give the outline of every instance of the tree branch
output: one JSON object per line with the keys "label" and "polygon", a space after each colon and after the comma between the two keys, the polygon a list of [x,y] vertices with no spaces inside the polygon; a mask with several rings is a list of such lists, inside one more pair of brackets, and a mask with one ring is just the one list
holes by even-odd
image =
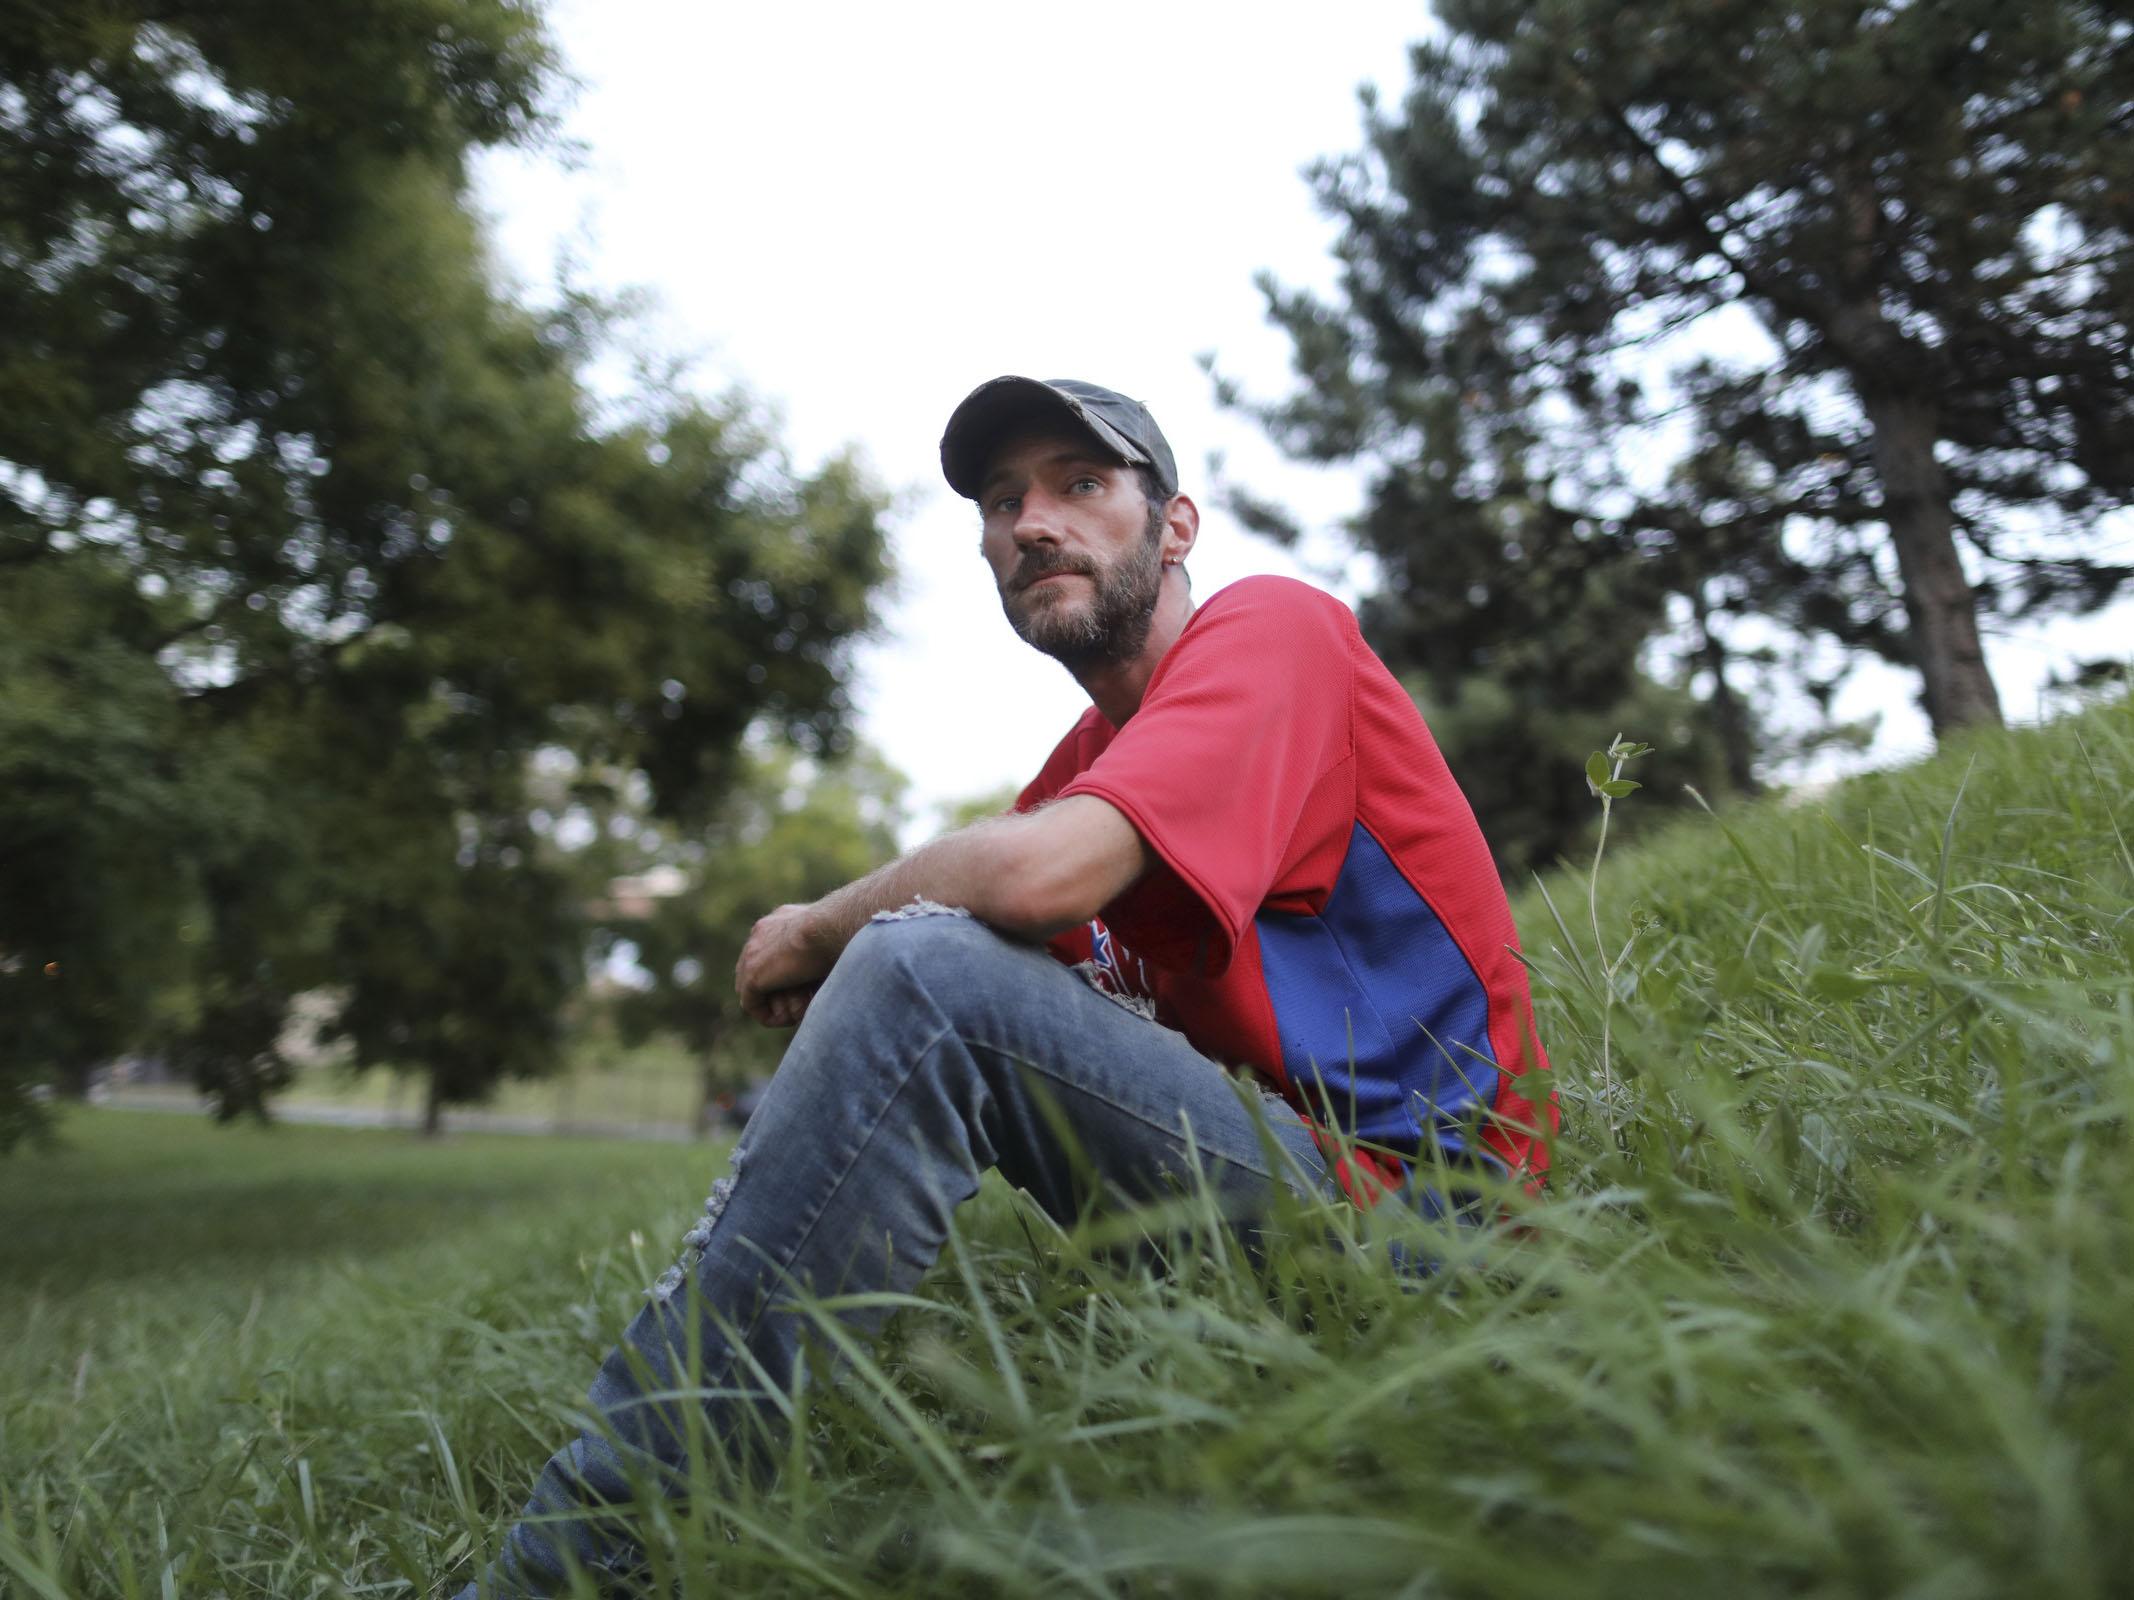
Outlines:
{"label": "tree branch", "polygon": [[[1834,331],[1823,316],[1817,302],[1793,292],[1780,281],[1771,280],[1726,245],[1723,231],[1715,226],[1704,203],[1692,192],[1686,179],[1668,164],[1655,145],[1639,130],[1621,105],[1596,91],[1596,102],[1635,148],[1635,154],[1649,164],[1675,199],[1679,217],[1708,249],[1728,265],[1752,291],[1816,329],[1834,344],[1838,342]],[[1725,220],[1730,209],[1721,205],[1718,215]]]}

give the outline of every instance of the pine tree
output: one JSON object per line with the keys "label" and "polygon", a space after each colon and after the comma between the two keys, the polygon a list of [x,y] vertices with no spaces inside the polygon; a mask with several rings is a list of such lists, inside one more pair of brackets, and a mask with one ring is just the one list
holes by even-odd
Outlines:
{"label": "pine tree", "polygon": [[1359,532],[1398,576],[1385,604],[1414,610],[1419,651],[1465,664],[1508,637],[1488,606],[1426,591],[1451,564],[1491,591],[1550,587],[1561,568],[1615,572],[1613,592],[1641,591],[1654,626],[1688,626],[1722,726],[1730,715],[1725,621],[1747,615],[1916,667],[1937,733],[2000,719],[1980,642],[1981,617],[2039,616],[2102,606],[2130,575],[2098,524],[2134,497],[2134,69],[2134,23],[2120,6],[2069,0],[1949,0],[1941,5],[1742,0],[1441,0],[1442,31],[1412,49],[1413,85],[1395,114],[1368,100],[1365,150],[1314,168],[1317,197],[1341,225],[1339,288],[1330,300],[1266,285],[1272,317],[1292,336],[1300,391],[1259,411],[1282,444],[1311,459],[1370,459],[1381,472]]}

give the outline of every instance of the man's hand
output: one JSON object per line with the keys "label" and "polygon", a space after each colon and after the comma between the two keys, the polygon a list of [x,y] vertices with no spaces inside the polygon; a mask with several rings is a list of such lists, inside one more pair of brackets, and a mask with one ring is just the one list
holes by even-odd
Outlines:
{"label": "man's hand", "polygon": [[764,1026],[783,1027],[798,1024],[816,988],[834,964],[840,945],[824,939],[815,905],[791,904],[779,907],[756,922],[736,964],[735,984],[744,1012]]}

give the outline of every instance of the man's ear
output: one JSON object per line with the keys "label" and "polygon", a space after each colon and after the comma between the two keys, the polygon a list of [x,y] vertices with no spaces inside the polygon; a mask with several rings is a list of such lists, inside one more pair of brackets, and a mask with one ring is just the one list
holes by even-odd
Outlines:
{"label": "man's ear", "polygon": [[1182,493],[1172,497],[1167,508],[1164,529],[1161,540],[1161,557],[1165,565],[1181,565],[1190,555],[1197,541],[1200,523],[1199,512],[1191,498]]}

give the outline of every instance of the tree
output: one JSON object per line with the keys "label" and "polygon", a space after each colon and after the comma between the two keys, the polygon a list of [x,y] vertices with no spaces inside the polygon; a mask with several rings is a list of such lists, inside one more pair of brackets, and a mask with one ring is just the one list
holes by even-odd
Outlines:
{"label": "tree", "polygon": [[741,1010],[732,979],[741,949],[756,919],[781,904],[815,899],[871,870],[897,854],[904,779],[878,755],[863,748],[829,763],[799,762],[775,750],[758,759],[709,824],[676,838],[657,828],[635,827],[640,868],[664,864],[681,872],[674,891],[642,907],[610,906],[607,919],[617,936],[629,940],[650,982],[618,1008],[626,1036],[638,1040],[663,1031],[679,1037],[701,1063],[700,1132],[710,1127],[719,1094],[739,1086],[735,1078],[772,1069],[784,1040],[757,1028]]}
{"label": "tree", "polygon": [[[1687,6],[1680,0],[1441,0],[1444,34],[1412,48],[1413,83],[1397,116],[1366,99],[1366,149],[1313,169],[1318,200],[1341,223],[1339,291],[1331,301],[1265,284],[1272,316],[1291,336],[1301,391],[1258,411],[1284,446],[1309,459],[1371,459],[1382,473],[1360,531],[1379,555],[1434,570],[1451,542],[1492,591],[1524,586],[1534,565],[1624,571],[1612,587],[1650,589],[1669,624],[1688,626],[1714,693],[1728,696],[1726,620],[1748,615],[1916,667],[1937,733],[2000,718],[1979,640],[1979,615],[2034,616],[2103,605],[2134,570],[2107,558],[2097,519],[2134,499],[2134,252],[2134,23],[2116,6],[2073,0],[1956,0],[1936,5],[1820,0]],[[1521,509],[1520,529],[1456,529],[1453,506]],[[1456,600],[1422,607],[1456,626],[1442,653],[1488,630],[1444,615]]]}
{"label": "tree", "polygon": [[[553,1062],[553,1005],[577,981],[587,931],[577,897],[529,847],[527,775],[542,750],[575,751],[593,771],[644,775],[654,807],[680,817],[715,807],[752,726],[824,751],[843,742],[848,641],[867,628],[886,563],[878,497],[847,461],[796,474],[743,399],[708,404],[669,384],[597,405],[581,374],[614,341],[613,319],[583,295],[531,310],[499,292],[465,190],[472,151],[540,134],[553,64],[535,12],[510,0],[360,0],[334,9],[253,5],[35,7],[0,33],[0,633],[16,643],[0,730],[0,774],[31,773],[36,785],[0,790],[0,826],[34,812],[42,845],[0,854],[0,998],[46,1042],[0,1064],[19,1075],[77,1068],[130,1042],[166,1049],[232,1108],[257,1107],[283,1074],[276,1042],[290,995],[328,980],[344,988],[357,1060],[427,1068],[440,1102]],[[87,715],[90,686],[123,688],[111,712]],[[25,743],[60,722],[67,740],[42,754]]]}
{"label": "tree", "polygon": [[[1710,662],[1716,687],[1703,699],[1655,674],[1652,644],[1667,628],[1668,587],[1657,563],[1626,560],[1619,531],[1559,505],[1552,483],[1534,480],[1538,441],[1512,408],[1481,403],[1482,362],[1474,361],[1464,379],[1406,393],[1409,435],[1385,446],[1365,504],[1350,530],[1377,561],[1377,585],[1357,607],[1364,634],[1409,687],[1477,814],[1501,871],[1510,879],[1585,850],[1598,824],[1582,774],[1585,756],[1627,730],[1659,746],[1646,768],[1649,803],[1636,808],[1634,827],[1693,802],[1689,787],[1716,798],[1727,786],[1749,791],[1761,735],[1755,713],[1729,695],[1725,661]],[[1329,385],[1258,413],[1298,452],[1336,459],[1324,441],[1343,391]],[[1286,543],[1302,534],[1280,510],[1226,485],[1224,494],[1248,524]],[[1301,299],[1285,305],[1301,344],[1327,327]]]}
{"label": "tree", "polygon": [[[0,1151],[37,1125],[31,1087],[48,1082],[78,1088],[93,1065],[121,1051],[184,1003],[188,969],[184,933],[198,906],[199,884],[169,863],[198,854],[208,787],[182,748],[166,679],[127,642],[144,609],[121,572],[85,563],[68,571],[45,567],[12,577],[13,604],[0,635],[0,964]],[[115,906],[89,890],[99,883],[125,886]]]}

